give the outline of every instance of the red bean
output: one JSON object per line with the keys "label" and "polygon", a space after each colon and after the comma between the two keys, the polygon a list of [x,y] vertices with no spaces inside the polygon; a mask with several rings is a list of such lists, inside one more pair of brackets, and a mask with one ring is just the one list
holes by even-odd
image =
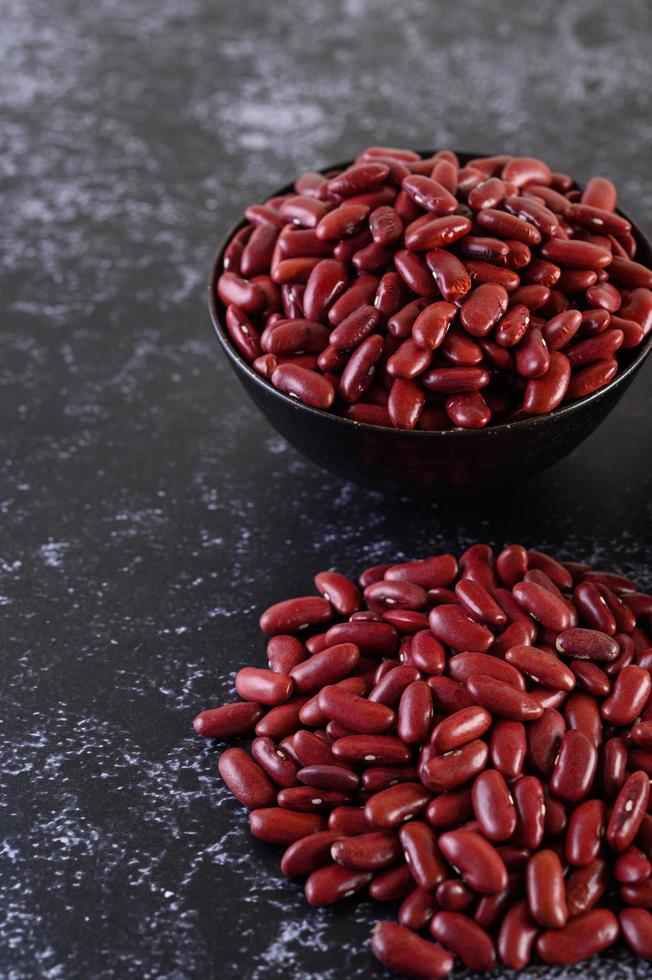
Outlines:
{"label": "red bean", "polygon": [[606,839],[611,848],[616,851],[622,851],[630,845],[636,836],[646,810],[650,794],[650,779],[646,772],[638,771],[631,774],[620,790],[613,805],[607,828]]}
{"label": "red bean", "polygon": [[435,675],[443,673],[445,662],[445,652],[441,643],[437,640],[429,629],[417,631],[412,638],[410,649],[410,660],[417,669],[428,675]]}
{"label": "red bean", "polygon": [[507,871],[500,855],[494,846],[474,831],[466,830],[448,831],[439,838],[439,846],[442,853],[452,866],[458,870],[464,882],[476,892],[480,894],[493,894],[503,891],[507,886]]}
{"label": "red bean", "polygon": [[609,909],[595,909],[581,914],[574,918],[562,929],[555,929],[542,933],[537,940],[536,946],[539,956],[547,963],[555,965],[571,965],[598,953],[612,945],[616,941],[619,931],[618,919]]}
{"label": "red bean", "polygon": [[571,365],[568,359],[564,354],[553,351],[550,355],[549,367],[542,375],[536,378],[531,377],[526,386],[523,404],[524,411],[529,415],[540,415],[547,414],[561,403],[569,387],[571,376]]}
{"label": "red bean", "polygon": [[403,901],[399,909],[398,918],[401,925],[415,932],[426,927],[433,915],[437,905],[434,894],[432,890],[416,887]]}
{"label": "red bean", "polygon": [[531,582],[519,582],[513,587],[512,592],[518,603],[545,627],[558,631],[567,630],[570,625],[570,613],[567,605],[564,600],[552,594],[541,586]]}
{"label": "red bean", "polygon": [[504,719],[497,719],[494,724],[491,735],[490,748],[491,760],[495,768],[507,779],[515,779],[521,774],[526,756],[526,731],[524,726],[521,722]]}
{"label": "red bean", "polygon": [[652,864],[641,850],[634,845],[630,845],[619,853],[614,865],[614,876],[619,883],[626,884],[638,884],[647,880],[652,872]]}
{"label": "red bean", "polygon": [[618,643],[611,637],[606,634],[595,630],[575,627],[563,630],[558,637],[556,643],[557,650],[566,656],[602,662],[614,660],[620,653]]}
{"label": "red bean", "polygon": [[252,701],[267,705],[278,705],[288,700],[293,690],[293,681],[289,676],[258,668],[247,667],[242,669],[236,674],[235,685],[237,693],[245,700]]}
{"label": "red bean", "polygon": [[240,803],[251,809],[273,806],[276,800],[276,790],[264,771],[257,765],[243,749],[232,748],[225,751],[219,759],[219,772],[228,788]]}
{"label": "red bean", "polygon": [[632,951],[638,956],[652,962],[652,914],[643,908],[627,908],[620,911],[620,923],[625,941]]}
{"label": "red bean", "polygon": [[630,665],[624,667],[617,677],[610,695],[602,704],[601,711],[603,717],[613,724],[621,727],[630,724],[638,717],[649,698],[652,685],[649,671],[640,666]]}
{"label": "red bean", "polygon": [[264,709],[258,704],[244,702],[227,704],[217,708],[204,711],[197,715],[192,723],[196,733],[205,737],[214,738],[228,738],[247,733],[253,729],[264,713]]}
{"label": "red bean", "polygon": [[428,761],[420,772],[420,777],[426,786],[436,792],[441,792],[456,788],[474,777],[484,769],[488,756],[488,749],[486,744],[479,740],[474,740],[465,743],[461,746],[447,752],[440,756],[435,756]]}
{"label": "red bean", "polygon": [[364,734],[379,734],[385,731],[393,725],[395,718],[394,712],[384,705],[376,703],[350,693],[333,685],[323,687],[318,696],[318,703],[321,710],[327,718],[337,722],[352,731]]}
{"label": "red bean", "polygon": [[596,858],[588,865],[574,869],[568,876],[566,886],[566,893],[567,905],[570,919],[594,907],[606,891],[608,879],[607,874],[607,865],[602,859]]}
{"label": "red bean", "polygon": [[332,605],[337,612],[344,616],[349,616],[361,607],[361,597],[360,592],[356,585],[343,575],[335,571],[325,571],[317,574],[314,579],[315,585],[318,590]]}
{"label": "red bean", "polygon": [[369,871],[375,871],[385,869],[394,865],[401,861],[403,853],[400,842],[395,833],[379,831],[373,831],[362,835],[336,840],[330,848],[332,859],[343,866],[356,870]]}
{"label": "red bean", "polygon": [[546,687],[569,691],[575,686],[575,678],[572,672],[558,657],[546,651],[529,646],[519,646],[510,647],[505,656],[505,660],[530,676],[532,680]]}
{"label": "red bean", "polygon": [[332,749],[336,758],[346,762],[359,763],[372,763],[382,765],[394,765],[408,762],[410,758],[410,751],[401,740],[392,736],[382,735],[375,736],[365,735],[350,735],[336,740]]}
{"label": "red bean", "polygon": [[325,822],[322,816],[315,813],[291,811],[277,807],[272,807],[253,810],[249,815],[249,822],[251,831],[254,836],[268,843],[287,846],[302,838],[325,829]]}
{"label": "red bean", "polygon": [[490,646],[493,641],[493,636],[487,628],[475,622],[466,615],[459,606],[443,604],[431,610],[429,616],[430,628],[437,639],[457,650],[463,650],[485,652]]}
{"label": "red bean", "polygon": [[457,209],[458,203],[455,197],[433,178],[417,175],[411,175],[403,180],[402,187],[419,206],[437,215],[450,215]]}
{"label": "red bean", "polygon": [[[498,930],[498,949],[507,966],[527,965],[539,927],[538,951],[547,961],[561,964],[605,942],[600,901],[613,886],[620,886],[620,900],[633,911],[652,909],[652,817],[647,813],[652,772],[652,711],[647,628],[652,603],[629,579],[511,545],[496,556],[488,545],[472,545],[457,563],[452,554],[368,569],[360,578],[364,596],[351,580],[334,572],[318,573],[314,583],[323,594],[279,602],[260,617],[271,636],[266,647],[270,670],[246,666],[235,676],[238,693],[251,700],[204,712],[194,721],[197,732],[220,737],[256,731],[249,756],[241,747],[224,752],[218,768],[237,799],[250,809],[251,831],[263,840],[287,846],[281,869],[289,875],[310,875],[306,887],[311,904],[329,904],[369,885],[369,896],[381,901],[402,899],[399,921],[414,929],[451,920],[467,938],[464,957],[485,956],[492,947],[485,930]],[[307,624],[314,632],[303,644],[292,634]],[[336,614],[352,618],[320,633]],[[455,929],[443,942],[459,952]],[[593,914],[594,930],[577,927]],[[560,857],[570,866],[565,884]],[[520,901],[525,876],[527,900]]]}
{"label": "red bean", "polygon": [[386,623],[366,622],[354,622],[337,624],[329,629],[326,635],[327,641],[331,644],[351,643],[356,645],[363,655],[391,657],[398,650],[398,636],[395,629]]}
{"label": "red bean", "polygon": [[401,783],[374,794],[365,805],[365,815],[372,825],[386,829],[392,829],[414,816],[425,808],[431,797],[431,793],[420,783]]}
{"label": "red bean", "polygon": [[281,869],[286,876],[296,877],[308,875],[319,868],[331,863],[331,849],[334,843],[339,839],[339,835],[332,831],[321,831],[300,839],[289,845],[281,860]]}
{"label": "red bean", "polygon": [[447,866],[440,853],[434,832],[428,824],[415,820],[408,823],[400,829],[399,836],[405,859],[409,866],[412,876],[420,888],[433,889],[447,877]]}
{"label": "red bean", "polygon": [[540,717],[544,710],[540,703],[526,693],[502,681],[487,675],[478,674],[470,677],[466,683],[467,688],[476,703],[481,705],[494,714],[507,719],[518,721],[528,721]]}
{"label": "red bean", "polygon": [[530,915],[526,900],[521,900],[513,905],[504,918],[500,927],[497,943],[500,959],[508,968],[520,970],[530,963],[532,948],[540,929]]}
{"label": "red bean", "polygon": [[545,821],[548,811],[545,799],[544,789],[539,779],[531,775],[525,775],[518,778],[512,786],[512,790],[517,813],[516,831],[513,838],[514,842],[526,848],[529,852],[537,849],[540,845],[546,830]]}
{"label": "red bean", "polygon": [[550,787],[555,796],[566,802],[578,802],[589,794],[594,780],[597,763],[597,750],[587,735],[578,730],[569,730],[563,735],[559,753],[554,765],[550,780]]}
{"label": "red bean", "polygon": [[403,741],[409,744],[422,744],[426,741],[430,728],[432,717],[432,696],[431,689],[425,681],[417,680],[408,685],[401,695],[398,714],[398,734]]}
{"label": "red bean", "polygon": [[502,774],[496,770],[486,770],[475,778],[472,789],[472,804],[475,815],[481,826],[484,836],[493,842],[507,841],[512,835],[516,827],[517,817],[515,806],[504,778]]}
{"label": "red bean", "polygon": [[518,669],[498,658],[491,655],[472,652],[462,652],[451,657],[448,662],[448,670],[451,676],[457,680],[465,682],[474,675],[485,675],[503,682],[521,691],[525,689],[525,680]]}
{"label": "red bean", "polygon": [[526,872],[526,883],[528,907],[531,915],[540,926],[551,929],[563,929],[568,919],[562,866],[558,856],[554,851],[546,849],[538,852],[529,859]]}
{"label": "red bean", "polygon": [[372,937],[372,953],[385,966],[395,971],[424,980],[436,980],[449,974],[453,967],[453,957],[436,943],[429,942],[403,926],[389,922],[382,922],[376,928]]}
{"label": "red bean", "polygon": [[492,940],[487,932],[467,916],[460,913],[443,911],[436,914],[430,925],[431,935],[459,958],[463,964],[473,971],[492,971],[496,965],[496,956]]}
{"label": "red bean", "polygon": [[587,866],[597,857],[601,844],[601,840],[605,830],[606,818],[606,806],[604,802],[596,799],[584,801],[573,810],[567,825],[565,839],[565,855],[569,864],[575,866]]}
{"label": "red bean", "polygon": [[359,649],[352,643],[342,643],[329,647],[292,668],[290,675],[294,682],[296,689],[302,693],[311,693],[319,690],[326,685],[341,679],[352,672],[359,660]]}
{"label": "red bean", "polygon": [[371,873],[367,872],[355,871],[337,864],[330,864],[312,872],[305,884],[305,891],[306,899],[311,906],[316,907],[328,905],[359,892],[368,885],[371,880]]}
{"label": "red bean", "polygon": [[471,288],[471,279],[464,265],[456,256],[442,248],[435,248],[427,253],[426,260],[433,274],[436,284],[446,302],[453,303],[465,296]]}

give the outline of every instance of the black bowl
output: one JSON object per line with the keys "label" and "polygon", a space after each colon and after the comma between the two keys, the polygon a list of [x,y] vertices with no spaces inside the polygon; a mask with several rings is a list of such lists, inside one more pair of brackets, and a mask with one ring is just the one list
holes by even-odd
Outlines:
{"label": "black bowl", "polygon": [[[544,416],[478,430],[410,431],[359,423],[305,405],[278,391],[254,371],[233,347],[224,323],[225,310],[215,291],[227,244],[244,221],[229,231],[215,258],[209,282],[209,301],[211,316],[217,337],[242,385],[272,426],[306,457],[338,475],[370,489],[430,497],[480,492],[533,475],[560,460],[595,430],[624,394],[652,349],[652,334],[640,348],[619,353],[620,370],[612,381],[597,392]],[[638,246],[637,260],[652,267],[652,244],[632,222]],[[478,154],[458,153],[462,163]],[[274,193],[283,194],[293,190],[289,184]],[[324,170],[346,167],[351,161]]]}

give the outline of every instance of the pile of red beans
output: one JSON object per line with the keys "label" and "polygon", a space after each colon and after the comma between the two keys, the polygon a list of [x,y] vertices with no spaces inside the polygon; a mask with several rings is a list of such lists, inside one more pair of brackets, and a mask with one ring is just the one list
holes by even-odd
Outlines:
{"label": "pile of red beans", "polygon": [[222,739],[255,733],[250,749],[230,748],[219,759],[220,774],[235,797],[250,810],[249,823],[255,837],[286,848],[280,864],[285,875],[305,879],[305,895],[311,906],[325,906],[363,891],[380,902],[401,901],[397,923],[383,921],[373,934],[372,951],[385,965],[411,976],[434,979],[452,971],[455,956],[472,971],[491,971],[499,960],[513,970],[527,966],[535,952],[548,964],[571,964],[608,948],[622,935],[635,954],[652,960],[652,815],[649,808],[652,767],[652,595],[640,593],[628,578],[511,544],[495,555],[490,547],[477,543],[459,558],[444,553],[411,563],[368,567],[356,584],[338,572],[324,571],[314,577],[317,594],[281,602],[264,611],[259,624],[267,635],[268,667],[243,667],[234,682],[241,701],[201,712],[193,722],[197,734]]}
{"label": "pile of red beans", "polygon": [[474,158],[462,167],[455,153],[444,150],[425,160],[411,150],[371,146],[344,170],[303,174],[289,193],[246,208],[246,223],[229,242],[216,286],[230,339],[243,357],[276,388],[312,407],[332,411],[354,421],[408,429],[479,428],[548,413],[560,405],[586,396],[606,385],[618,372],[618,352],[638,347],[652,328],[652,270],[635,261],[637,247],[629,221],[615,213],[617,190],[607,178],[592,178],[581,192],[570,179],[536,158],[501,156]]}

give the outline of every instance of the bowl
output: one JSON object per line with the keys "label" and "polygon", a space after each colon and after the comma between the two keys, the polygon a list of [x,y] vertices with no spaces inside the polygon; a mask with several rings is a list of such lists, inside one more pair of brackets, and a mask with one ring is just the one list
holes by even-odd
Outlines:
{"label": "bowl", "polygon": [[[457,429],[438,431],[405,430],[360,423],[306,405],[279,391],[255,372],[232,345],[225,324],[225,309],[217,295],[216,286],[227,244],[245,222],[241,221],[228,232],[214,260],[208,287],[211,318],[218,339],[242,386],[273,428],[307,458],[339,476],[369,489],[425,497],[480,493],[534,475],[562,459],[593,432],[620,400],[652,350],[652,333],[639,348],[619,353],[620,370],[611,382],[589,396],[540,416],[477,430]],[[632,221],[632,232],[638,244],[637,261],[652,267],[652,245]],[[480,153],[457,153],[462,164]],[[350,165],[349,161],[324,168],[324,172]],[[293,191],[290,183],[274,193],[279,195]]]}

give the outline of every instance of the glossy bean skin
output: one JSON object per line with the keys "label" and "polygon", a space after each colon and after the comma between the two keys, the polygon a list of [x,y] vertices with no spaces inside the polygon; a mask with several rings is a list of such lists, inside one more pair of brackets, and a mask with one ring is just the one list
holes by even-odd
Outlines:
{"label": "glossy bean skin", "polygon": [[534,943],[540,930],[538,925],[531,916],[526,901],[522,900],[513,905],[507,913],[501,924],[497,942],[498,952],[501,960],[509,969],[521,970],[529,964]]}
{"label": "glossy bean skin", "polygon": [[403,900],[398,912],[398,920],[401,925],[415,932],[425,928],[431,919],[437,907],[437,904],[433,890],[417,887]]}
{"label": "glossy bean skin", "polygon": [[251,831],[254,836],[268,843],[287,846],[304,837],[326,829],[324,819],[320,814],[305,812],[295,812],[277,807],[254,809],[249,815],[249,822]]}
{"label": "glossy bean skin", "polygon": [[312,872],[305,883],[305,895],[309,905],[316,907],[328,905],[352,895],[366,887],[370,882],[372,876],[370,872],[356,871],[337,864],[329,864]]}
{"label": "glossy bean skin", "polygon": [[502,774],[496,770],[489,769],[481,773],[475,778],[472,789],[472,802],[474,813],[482,828],[484,836],[493,842],[507,841],[512,835],[516,827],[517,815],[512,797]]}
{"label": "glossy bean skin", "polygon": [[476,287],[469,295],[462,305],[460,315],[461,321],[468,333],[475,337],[484,336],[490,331],[507,310],[508,298],[506,289],[497,283],[485,283]]}
{"label": "glossy bean skin", "polygon": [[640,849],[634,845],[630,845],[619,853],[614,865],[614,877],[620,884],[639,884],[647,880],[652,872],[652,863]]}
{"label": "glossy bean skin", "polygon": [[573,811],[567,824],[565,836],[565,856],[569,864],[576,867],[588,866],[598,855],[605,829],[607,814],[606,804],[602,800],[592,799],[580,803]]}
{"label": "glossy bean skin", "polygon": [[617,642],[610,636],[596,630],[572,627],[564,629],[557,638],[556,647],[559,652],[566,656],[592,660],[599,663],[616,659],[620,652]]}
{"label": "glossy bean skin", "polygon": [[286,702],[292,694],[293,686],[293,681],[290,676],[259,668],[245,667],[236,674],[235,683],[236,691],[244,700],[255,701],[261,704],[274,706]]}
{"label": "glossy bean skin", "polygon": [[288,846],[281,860],[281,869],[284,874],[290,877],[301,877],[310,874],[319,868],[331,863],[331,850],[334,843],[339,839],[339,835],[332,831],[321,831],[299,839]]}
{"label": "glossy bean skin", "polygon": [[442,755],[465,744],[480,738],[487,732],[491,725],[492,721],[491,715],[483,707],[475,706],[462,709],[439,722],[431,735],[431,743],[437,752]]}
{"label": "glossy bean skin", "polygon": [[386,829],[392,829],[423,810],[431,798],[431,794],[421,783],[401,783],[373,795],[365,805],[365,815],[372,825]]}
{"label": "glossy bean skin", "polygon": [[297,778],[298,766],[285,750],[278,745],[268,736],[261,736],[253,740],[251,747],[252,755],[258,764],[278,787],[287,788],[297,785]]}
{"label": "glossy bean skin", "polygon": [[534,647],[517,645],[509,649],[505,656],[505,660],[530,676],[536,682],[550,688],[569,691],[575,687],[575,678],[571,670],[556,656]]}
{"label": "glossy bean skin", "polygon": [[358,647],[353,643],[341,643],[327,648],[292,668],[290,675],[298,692],[303,693],[312,693],[319,690],[325,685],[341,679],[351,673],[358,662],[360,656]]}
{"label": "glossy bean skin", "polygon": [[578,730],[568,730],[564,735],[561,742],[559,753],[550,777],[550,787],[555,796],[566,802],[575,803],[586,797],[589,793],[593,784],[597,765],[597,751],[595,746],[586,734]]}
{"label": "glossy bean skin", "polygon": [[637,665],[630,665],[624,667],[617,676],[610,694],[601,707],[601,715],[615,726],[623,727],[633,722],[640,714],[648,700],[652,689],[652,683],[649,671]]}
{"label": "glossy bean skin", "polygon": [[431,630],[440,641],[458,650],[485,652],[493,641],[493,636],[489,630],[480,624],[476,623],[463,613],[459,606],[453,605],[441,605],[431,610],[429,618]]}
{"label": "glossy bean skin", "polygon": [[544,710],[540,703],[526,693],[515,688],[501,680],[486,675],[478,674],[470,677],[465,684],[474,701],[494,714],[500,717],[515,721],[531,721],[541,716]]}
{"label": "glossy bean skin", "polygon": [[472,970],[481,972],[493,970],[496,965],[496,956],[493,943],[488,933],[466,915],[456,912],[441,911],[435,915],[430,925],[430,931],[433,937],[458,957],[465,966]]}
{"label": "glossy bean skin", "polygon": [[374,931],[371,946],[374,956],[385,966],[394,971],[423,980],[437,980],[448,975],[453,967],[453,957],[438,944],[429,942],[403,926],[389,922],[381,922]]}
{"label": "glossy bean skin", "polygon": [[563,929],[568,919],[562,866],[557,854],[551,850],[540,850],[530,858],[526,871],[526,886],[528,906],[531,915],[540,926],[549,929]]}
{"label": "glossy bean skin", "polygon": [[461,830],[459,831],[448,831],[439,837],[439,846],[443,855],[459,872],[464,882],[479,894],[493,894],[503,891],[507,886],[507,871],[500,855],[490,843],[473,831]]}
{"label": "glossy bean skin", "polygon": [[539,955],[546,963],[553,965],[571,965],[598,953],[612,945],[617,939],[619,932],[619,923],[615,915],[607,909],[601,908],[582,913],[570,921],[563,929],[544,932],[537,938],[536,948]]}
{"label": "glossy bean skin", "polygon": [[650,779],[646,772],[638,771],[633,773],[627,778],[615,799],[607,827],[606,838],[608,844],[614,851],[622,851],[632,843],[637,833],[645,814],[650,796]]}
{"label": "glossy bean skin", "polygon": [[636,955],[648,961],[652,961],[652,914],[643,908],[627,908],[620,911],[620,921],[623,937],[630,948]]}
{"label": "glossy bean skin", "polygon": [[228,788],[238,801],[250,809],[255,809],[273,806],[276,801],[276,791],[272,783],[261,767],[257,765],[243,749],[232,748],[225,751],[219,759],[219,772]]}
{"label": "glossy bean skin", "polygon": [[320,709],[329,720],[335,721],[352,731],[363,734],[380,734],[392,726],[395,720],[395,712],[384,705],[370,701],[334,685],[323,687],[318,696],[318,704]]}
{"label": "glossy bean skin", "polygon": [[525,775],[518,778],[512,785],[512,793],[515,804],[517,816],[516,829],[514,839],[520,845],[531,851],[535,850],[540,845],[546,830],[545,821],[549,808],[546,804],[544,791],[540,780],[532,775]]}
{"label": "glossy bean skin", "polygon": [[409,866],[412,876],[419,887],[432,890],[447,877],[448,868],[439,851],[435,834],[428,824],[417,820],[413,820],[404,825],[399,832],[399,836],[405,859]]}
{"label": "glossy bean skin", "polygon": [[386,735],[349,735],[336,740],[332,747],[333,754],[337,759],[353,763],[370,763],[382,765],[392,765],[406,763],[410,760],[410,752],[407,746],[398,738]]}
{"label": "glossy bean skin", "polygon": [[599,858],[595,858],[589,865],[575,868],[569,873],[566,884],[566,893],[567,905],[570,919],[595,907],[607,890],[608,880],[607,863]]}
{"label": "glossy bean skin", "polygon": [[260,619],[260,627],[263,632],[270,633],[292,633],[308,626],[317,625],[328,622],[333,614],[333,608],[330,603],[322,597],[309,596],[304,598],[286,600],[272,606],[263,613]]}
{"label": "glossy bean skin", "polygon": [[398,713],[398,733],[400,738],[408,744],[423,744],[426,740],[430,727],[433,713],[431,689],[425,681],[417,680],[408,685],[401,695]]}
{"label": "glossy bean skin", "polygon": [[458,787],[481,772],[485,767],[488,756],[488,748],[485,742],[478,740],[473,740],[440,756],[433,757],[424,766],[420,776],[425,785],[430,789],[438,793]]}
{"label": "glossy bean skin", "polygon": [[226,704],[214,709],[209,709],[198,714],[193,721],[193,727],[196,734],[211,738],[228,738],[244,734],[252,730],[262,717],[265,710],[259,705],[252,702]]}
{"label": "glossy bean skin", "polygon": [[302,767],[297,773],[298,781],[312,788],[330,790],[337,792],[354,792],[359,788],[360,780],[357,774],[349,768],[325,764]]}
{"label": "glossy bean skin", "polygon": [[402,849],[398,837],[393,833],[378,831],[372,831],[353,837],[336,838],[329,850],[332,859],[343,866],[356,870],[369,871],[375,871],[382,870],[395,865],[402,860]]}
{"label": "glossy bean skin", "polygon": [[542,587],[532,582],[519,582],[513,588],[512,592],[517,601],[545,627],[558,631],[568,630],[570,623],[570,613],[565,602]]}
{"label": "glossy bean skin", "polygon": [[490,743],[490,753],[493,766],[507,779],[516,779],[522,772],[527,750],[526,731],[523,723],[506,719],[498,719],[493,726]]}

